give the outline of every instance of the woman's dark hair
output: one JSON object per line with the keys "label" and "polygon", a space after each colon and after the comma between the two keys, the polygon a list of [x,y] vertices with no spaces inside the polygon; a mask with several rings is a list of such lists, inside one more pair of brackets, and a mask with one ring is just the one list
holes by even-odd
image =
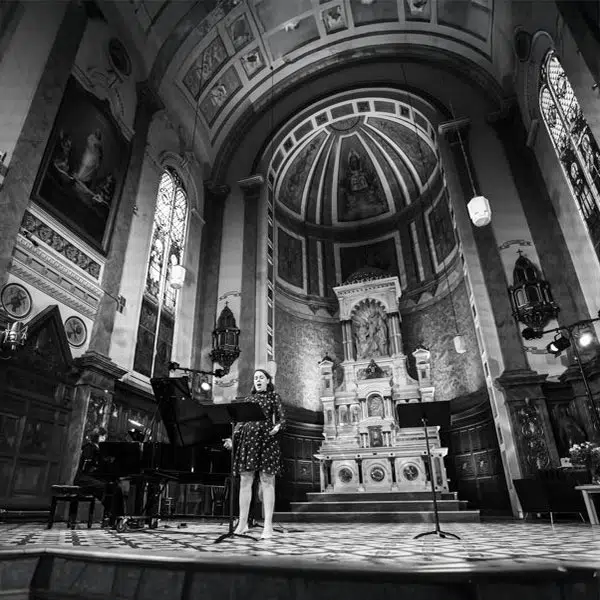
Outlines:
{"label": "woman's dark hair", "polygon": [[103,427],[99,427],[99,428],[93,430],[91,434],[90,435],[90,441],[95,444],[99,442],[99,437],[107,434],[107,430]]}
{"label": "woman's dark hair", "polygon": [[[272,382],[272,377],[270,373],[263,369],[255,369],[254,373],[259,372],[263,373],[267,378],[268,382],[266,390],[268,392],[273,392],[275,388]],[[253,384],[252,390],[251,393],[256,395],[257,391]]]}

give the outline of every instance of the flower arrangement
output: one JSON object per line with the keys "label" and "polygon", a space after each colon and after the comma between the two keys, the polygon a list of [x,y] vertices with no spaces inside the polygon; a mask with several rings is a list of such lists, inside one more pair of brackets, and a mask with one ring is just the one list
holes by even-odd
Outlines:
{"label": "flower arrangement", "polygon": [[586,468],[594,478],[597,471],[600,466],[600,446],[596,443],[587,441],[578,444],[574,444],[569,450],[569,453],[572,464],[576,466],[582,466]]}

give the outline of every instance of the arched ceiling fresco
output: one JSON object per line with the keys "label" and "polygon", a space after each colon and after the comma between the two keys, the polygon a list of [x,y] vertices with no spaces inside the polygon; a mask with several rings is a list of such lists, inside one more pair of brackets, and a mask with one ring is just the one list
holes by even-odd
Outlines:
{"label": "arched ceiling fresco", "polygon": [[273,149],[268,171],[269,185],[275,188],[275,197],[280,208],[290,217],[305,223],[329,226],[354,226],[359,222],[370,223],[388,218],[402,211],[418,199],[439,180],[439,165],[435,131],[429,120],[411,103],[411,96],[390,90],[356,90],[351,93],[341,94],[308,110],[277,135],[278,145]]}
{"label": "arched ceiling fresco", "polygon": [[112,0],[113,9],[119,12],[138,48],[142,48],[150,81],[179,113],[183,123],[193,123],[208,159],[215,156],[219,144],[235,126],[236,119],[250,106],[255,105],[279,82],[301,73],[303,78],[309,65],[317,66],[327,61],[348,61],[368,48],[427,47],[444,55],[460,55],[476,68],[486,72],[492,81],[501,82],[507,71],[510,55],[507,11],[502,10],[500,0],[134,0],[126,2]]}

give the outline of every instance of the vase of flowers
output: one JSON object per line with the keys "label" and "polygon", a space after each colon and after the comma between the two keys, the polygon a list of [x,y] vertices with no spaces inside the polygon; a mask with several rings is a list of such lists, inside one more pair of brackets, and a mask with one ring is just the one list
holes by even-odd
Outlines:
{"label": "vase of flowers", "polygon": [[578,466],[585,467],[590,475],[591,483],[598,483],[600,480],[600,446],[596,443],[587,441],[578,444],[574,444],[569,450],[570,458],[573,465]]}

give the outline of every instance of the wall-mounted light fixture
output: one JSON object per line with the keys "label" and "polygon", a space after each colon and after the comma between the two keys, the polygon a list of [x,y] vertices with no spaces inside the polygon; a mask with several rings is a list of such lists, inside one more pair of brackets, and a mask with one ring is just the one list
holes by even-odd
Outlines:
{"label": "wall-mounted light fixture", "polygon": [[178,290],[182,288],[185,282],[186,270],[182,265],[174,265],[171,267],[171,271],[170,284],[171,288]]}

